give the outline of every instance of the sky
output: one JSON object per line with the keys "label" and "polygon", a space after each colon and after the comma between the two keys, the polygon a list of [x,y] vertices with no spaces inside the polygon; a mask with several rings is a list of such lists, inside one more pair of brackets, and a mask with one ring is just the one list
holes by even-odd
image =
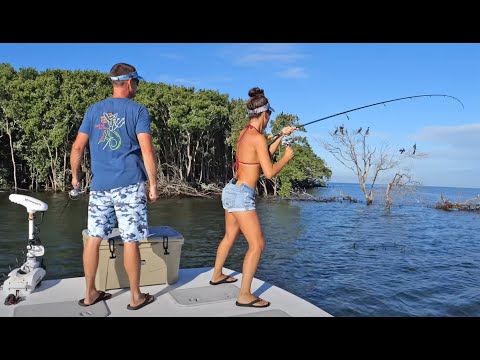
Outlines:
{"label": "sky", "polygon": [[[374,147],[388,146],[392,152],[400,148],[411,149],[414,143],[425,158],[402,162],[400,169],[409,173],[420,185],[480,188],[480,169],[478,158],[480,151],[480,43],[216,43],[33,43],[0,43],[0,63],[9,63],[15,68],[32,67],[40,71],[48,69],[83,70],[96,70],[107,73],[115,63],[122,62],[132,64],[146,81],[213,90],[229,95],[230,99],[248,99],[248,89],[257,86],[263,89],[275,111],[273,118],[281,112],[298,116],[301,124],[359,107],[386,100],[424,94],[445,94],[459,99],[463,105],[449,97],[425,97],[400,101],[355,111],[306,126],[306,136],[315,153],[324,160],[333,173],[331,182],[358,182],[355,173],[346,168],[323,148],[322,141],[330,140],[330,133],[341,125],[352,130],[370,127],[369,144]],[[378,183],[388,183],[391,173],[379,177]]]}

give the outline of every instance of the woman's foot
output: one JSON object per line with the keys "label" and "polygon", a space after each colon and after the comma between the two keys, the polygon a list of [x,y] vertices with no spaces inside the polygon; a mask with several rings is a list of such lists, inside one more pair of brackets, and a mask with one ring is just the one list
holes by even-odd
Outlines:
{"label": "woman's foot", "polygon": [[213,279],[209,282],[210,284],[211,285],[217,285],[225,283],[232,283],[237,281],[238,279],[225,275],[222,274],[221,277],[217,278],[211,278]]}
{"label": "woman's foot", "polygon": [[245,301],[247,302],[237,300],[236,303],[237,306],[250,307],[255,307],[262,308],[270,306],[270,302],[267,301],[260,298],[255,298],[251,301]]}

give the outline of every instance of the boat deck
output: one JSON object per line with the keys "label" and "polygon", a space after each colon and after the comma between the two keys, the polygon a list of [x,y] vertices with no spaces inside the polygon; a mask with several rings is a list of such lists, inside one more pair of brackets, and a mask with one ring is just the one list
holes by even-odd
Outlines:
{"label": "boat deck", "polygon": [[[130,289],[123,289],[107,290],[112,294],[112,298],[87,307],[78,306],[78,300],[84,297],[85,285],[83,277],[54,280],[45,280],[30,294],[26,294],[21,302],[15,305],[5,305],[0,302],[0,317],[105,317],[202,317],[265,316],[284,317],[328,317],[333,316],[316,306],[287,291],[258,279],[254,278],[252,288],[254,295],[271,302],[271,306],[264,308],[240,307],[235,304],[241,281],[241,273],[224,268],[224,273],[240,280],[231,284],[209,285],[213,267],[180,269],[178,282],[171,285],[166,284],[141,287],[142,292],[149,293],[155,297],[155,302],[137,310],[127,310],[130,299]],[[8,296],[2,291],[3,300]]]}

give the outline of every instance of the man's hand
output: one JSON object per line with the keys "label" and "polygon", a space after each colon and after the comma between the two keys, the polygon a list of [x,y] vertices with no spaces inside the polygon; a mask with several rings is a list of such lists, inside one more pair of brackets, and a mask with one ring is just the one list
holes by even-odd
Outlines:
{"label": "man's hand", "polygon": [[[77,189],[79,186],[81,181],[85,178],[86,174],[85,172],[81,171],[79,171],[77,175],[77,173],[76,172],[72,173],[72,180],[71,182],[73,189]],[[77,176],[78,174],[78,177]]]}
{"label": "man's hand", "polygon": [[149,198],[151,202],[155,202],[156,201],[158,197],[156,185],[150,185],[149,188]]}

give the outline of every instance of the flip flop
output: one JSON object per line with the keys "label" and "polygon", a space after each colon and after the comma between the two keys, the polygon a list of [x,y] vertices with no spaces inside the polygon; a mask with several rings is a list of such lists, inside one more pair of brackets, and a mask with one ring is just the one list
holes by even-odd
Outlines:
{"label": "flip flop", "polygon": [[136,306],[132,306],[129,304],[127,305],[127,309],[132,310],[137,310],[151,303],[155,300],[155,297],[153,295],[149,295],[149,293],[147,293],[146,292],[144,301],[140,304]]}
{"label": "flip flop", "polygon": [[112,295],[103,291],[99,291],[99,295],[95,301],[93,303],[89,304],[85,304],[84,301],[86,299],[82,299],[78,301],[78,304],[81,306],[85,307],[93,305],[101,301],[110,299]]}
{"label": "flip flop", "polygon": [[247,303],[239,303],[237,300],[235,304],[238,306],[245,307],[262,308],[264,308],[270,306],[270,302],[266,302],[268,303],[264,305],[253,305],[261,301],[263,300],[260,298],[256,298],[258,299],[251,301],[253,302]]}
{"label": "flip flop", "polygon": [[[238,279],[231,277],[227,275],[225,278],[217,282],[215,282],[209,281],[210,285],[217,285],[225,283],[233,283],[237,281]],[[229,279],[235,279],[232,281],[226,281]]]}

